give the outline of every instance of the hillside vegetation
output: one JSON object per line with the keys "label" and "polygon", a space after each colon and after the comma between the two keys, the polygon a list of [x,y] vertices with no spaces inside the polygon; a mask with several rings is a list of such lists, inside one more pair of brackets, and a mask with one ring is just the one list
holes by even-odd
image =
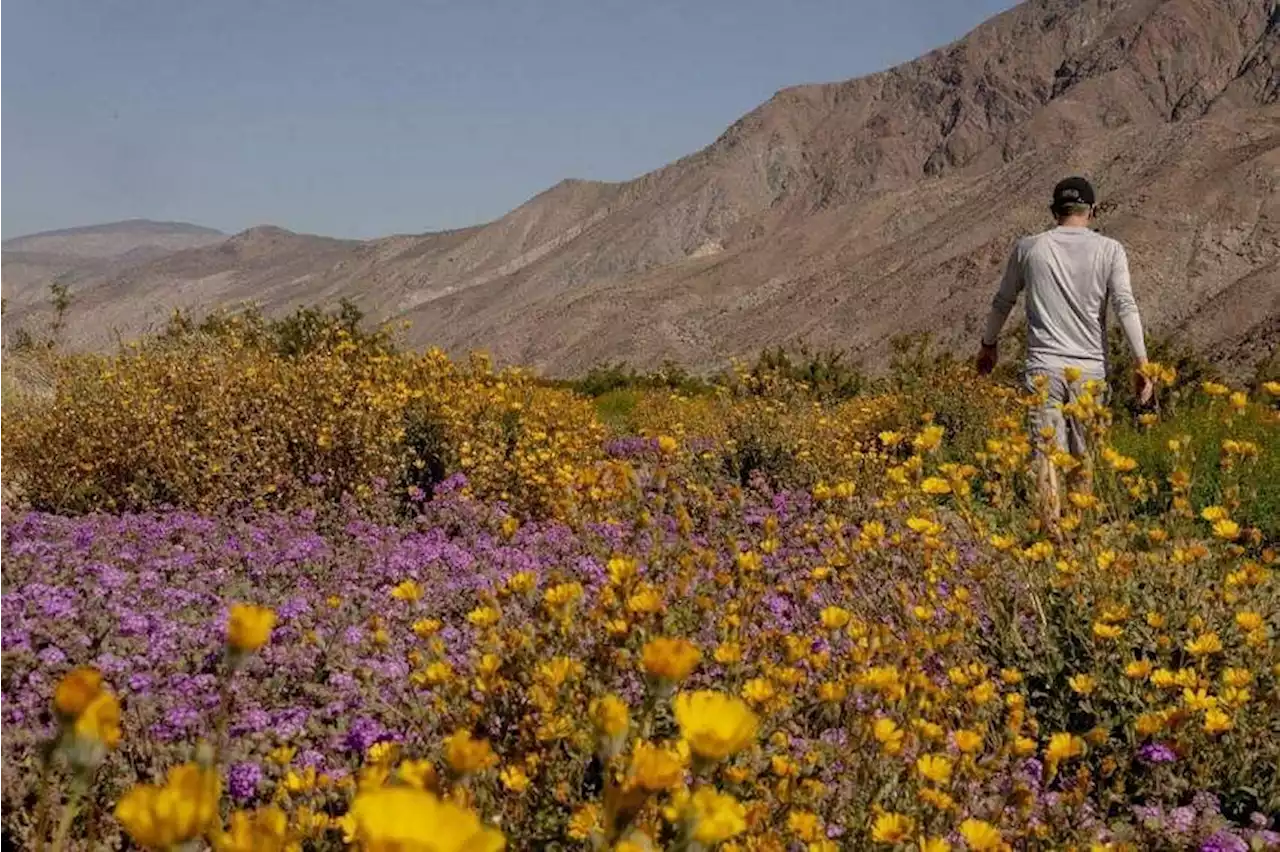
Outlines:
{"label": "hillside vegetation", "polygon": [[[269,320],[254,312],[193,322],[179,314],[163,332],[111,355],[67,354],[33,342],[4,361],[4,840],[23,848],[133,843],[155,849],[500,849],[1099,849],[1274,848],[1280,808],[1280,595],[1274,570],[1280,530],[1280,384],[1261,374],[1251,388],[1228,386],[1178,347],[1153,342],[1158,405],[1139,410],[1118,381],[1110,408],[1089,388],[1076,412],[1092,430],[1092,485],[1066,491],[1061,522],[1049,530],[1038,513],[1023,394],[1009,364],[989,380],[914,337],[894,341],[888,370],[869,374],[836,353],[776,349],[715,374],[606,365],[570,381],[400,347],[396,330],[369,331],[350,306]],[[1077,461],[1051,454],[1065,482]]]}

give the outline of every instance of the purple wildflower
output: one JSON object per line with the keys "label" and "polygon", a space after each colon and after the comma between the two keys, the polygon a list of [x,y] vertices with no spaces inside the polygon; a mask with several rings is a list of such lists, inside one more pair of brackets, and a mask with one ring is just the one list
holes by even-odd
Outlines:
{"label": "purple wildflower", "polygon": [[1200,852],[1249,852],[1249,845],[1241,838],[1225,830],[1221,830],[1213,834],[1200,845]]}
{"label": "purple wildflower", "polygon": [[228,773],[228,785],[231,796],[242,804],[251,800],[256,794],[263,777],[263,771],[258,763],[250,762],[243,762],[232,765]]}
{"label": "purple wildflower", "polygon": [[1142,747],[1138,753],[1138,758],[1145,763],[1156,764],[1174,763],[1177,759],[1176,753],[1167,745],[1163,743],[1151,743]]}

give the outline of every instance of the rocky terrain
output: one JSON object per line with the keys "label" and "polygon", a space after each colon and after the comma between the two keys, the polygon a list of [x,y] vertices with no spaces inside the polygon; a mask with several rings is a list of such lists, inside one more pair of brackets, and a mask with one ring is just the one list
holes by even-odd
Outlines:
{"label": "rocky terrain", "polygon": [[[377,319],[410,319],[409,342],[460,351],[483,346],[499,358],[565,374],[607,358],[651,365],[670,357],[697,368],[801,337],[816,345],[846,348],[873,365],[886,356],[888,335],[930,329],[945,345],[971,349],[1012,241],[1046,225],[1049,188],[1066,173],[1086,174],[1098,189],[1102,206],[1099,228],[1128,245],[1137,296],[1151,328],[1183,334],[1231,370],[1246,370],[1275,350],[1280,332],[1280,6],[1275,0],[1029,0],[956,41],[902,66],[850,81],[783,89],[702,150],[625,184],[564,180],[493,223],[449,232],[344,242],[261,226],[229,238],[200,234],[189,247],[153,242],[117,253],[75,248],[75,236],[47,235],[4,243],[5,327],[40,319],[51,275],[68,282],[74,301],[66,331],[72,345],[97,348],[156,326],[177,306],[201,310],[256,301],[272,312],[348,296]],[[78,264],[40,266],[47,254],[81,256]]]}

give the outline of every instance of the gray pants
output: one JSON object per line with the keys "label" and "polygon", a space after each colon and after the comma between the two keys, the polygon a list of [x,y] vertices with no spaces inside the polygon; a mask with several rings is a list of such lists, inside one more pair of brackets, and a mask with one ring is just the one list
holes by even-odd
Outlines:
{"label": "gray pants", "polygon": [[1029,394],[1037,391],[1035,384],[1036,377],[1042,375],[1047,378],[1047,400],[1044,405],[1036,404],[1030,409],[1030,426],[1033,447],[1039,452],[1042,430],[1046,427],[1052,427],[1054,434],[1053,440],[1058,449],[1068,452],[1077,457],[1085,455],[1088,449],[1088,426],[1063,413],[1062,407],[1074,401],[1084,389],[1084,384],[1092,379],[1105,383],[1094,397],[1102,404],[1106,403],[1105,375],[1095,370],[1082,370],[1082,377],[1072,384],[1068,384],[1061,370],[1038,368],[1027,368],[1024,374],[1024,385]]}

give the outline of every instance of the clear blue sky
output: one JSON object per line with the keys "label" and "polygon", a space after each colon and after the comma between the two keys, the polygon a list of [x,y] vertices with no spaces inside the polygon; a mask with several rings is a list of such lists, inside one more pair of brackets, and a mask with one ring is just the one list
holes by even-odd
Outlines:
{"label": "clear blue sky", "polygon": [[528,0],[522,2],[359,0],[13,0],[2,5],[3,236],[126,218],[178,219],[234,231],[265,222],[305,232],[351,237],[421,232],[490,220],[565,177],[617,180],[632,178],[709,143],[737,118],[788,85],[846,79],[896,64],[953,39],[1013,2],[1004,0]]}

